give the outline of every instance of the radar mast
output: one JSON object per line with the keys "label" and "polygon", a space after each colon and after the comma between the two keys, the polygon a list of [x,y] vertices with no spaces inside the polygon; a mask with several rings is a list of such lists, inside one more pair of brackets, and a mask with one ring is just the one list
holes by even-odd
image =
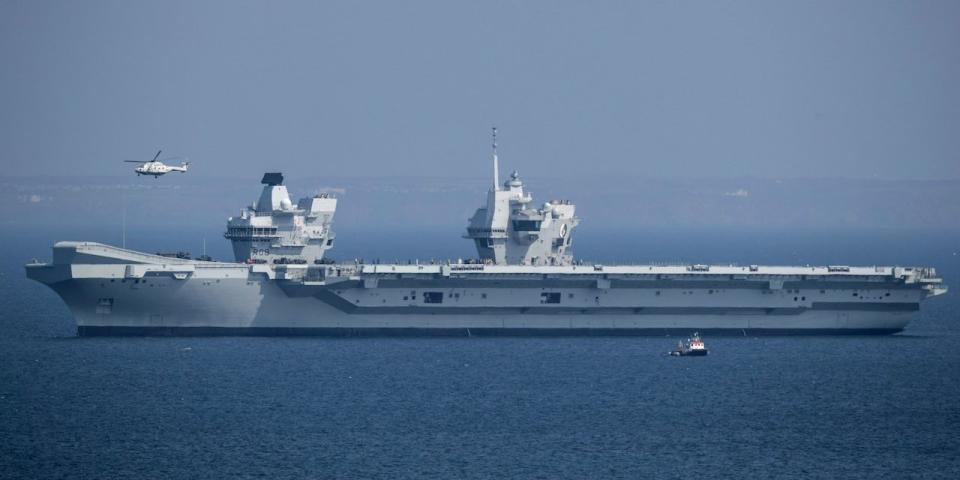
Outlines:
{"label": "radar mast", "polygon": [[493,191],[499,191],[499,170],[497,150],[497,142],[496,137],[497,133],[497,129],[494,125],[492,128],[492,148],[493,170]]}

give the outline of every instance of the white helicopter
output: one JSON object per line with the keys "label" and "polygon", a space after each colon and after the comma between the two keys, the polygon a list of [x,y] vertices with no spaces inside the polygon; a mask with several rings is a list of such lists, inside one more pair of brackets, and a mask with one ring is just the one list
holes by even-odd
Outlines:
{"label": "white helicopter", "polygon": [[174,172],[186,173],[191,162],[187,161],[182,162],[180,166],[168,166],[158,159],[163,150],[159,150],[153,159],[148,161],[128,160],[124,160],[124,162],[131,163],[140,163],[141,165],[134,169],[138,176],[143,175],[152,175],[156,178],[167,173]]}

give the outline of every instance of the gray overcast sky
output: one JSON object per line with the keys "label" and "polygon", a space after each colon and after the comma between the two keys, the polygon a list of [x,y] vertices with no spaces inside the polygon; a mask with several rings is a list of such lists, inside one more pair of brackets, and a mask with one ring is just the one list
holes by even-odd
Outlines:
{"label": "gray overcast sky", "polygon": [[0,1],[0,155],[4,174],[125,174],[129,167],[118,160],[151,157],[157,148],[192,158],[197,176],[257,176],[265,169],[280,169],[291,175],[487,176],[490,124],[500,126],[503,170],[564,177],[612,176],[960,178],[960,1],[829,1],[419,2]]}

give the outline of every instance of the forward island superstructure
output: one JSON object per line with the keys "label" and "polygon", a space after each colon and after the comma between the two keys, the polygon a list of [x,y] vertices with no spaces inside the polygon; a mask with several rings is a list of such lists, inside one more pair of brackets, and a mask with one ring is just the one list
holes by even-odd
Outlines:
{"label": "forward island superstructure", "polygon": [[294,206],[283,183],[282,173],[266,173],[261,182],[264,186],[259,199],[248,208],[242,210],[239,217],[230,217],[224,236],[232,242],[234,254],[237,261],[249,261],[253,263],[269,263],[284,259],[297,263],[308,263],[322,259],[325,251],[332,247],[335,237],[330,227],[338,200],[324,193],[302,198]]}
{"label": "forward island superstructure", "polygon": [[53,248],[53,262],[27,264],[27,276],[51,287],[74,313],[80,335],[491,335],[559,335],[686,334],[692,331],[745,334],[888,333],[902,331],[925,299],[947,291],[933,268],[888,266],[599,265],[575,261],[571,252],[573,232],[579,222],[573,203],[559,199],[536,205],[516,171],[501,185],[497,177],[498,159],[494,153],[494,181],[485,202],[470,219],[465,236],[475,243],[478,260],[425,264],[334,263],[323,257],[335,238],[331,225],[338,201],[327,195],[315,195],[292,203],[279,173],[265,174],[260,199],[228,222],[225,237],[233,243],[235,264],[166,257],[90,242],[57,242]]}

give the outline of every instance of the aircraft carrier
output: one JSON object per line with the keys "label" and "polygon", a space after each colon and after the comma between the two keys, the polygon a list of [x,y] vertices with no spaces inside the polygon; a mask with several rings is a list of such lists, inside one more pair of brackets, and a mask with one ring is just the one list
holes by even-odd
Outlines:
{"label": "aircraft carrier", "polygon": [[582,264],[571,256],[572,235],[579,222],[573,202],[560,199],[536,205],[516,171],[501,185],[494,148],[494,179],[485,202],[470,219],[465,236],[475,243],[478,259],[425,264],[333,263],[323,257],[336,239],[331,227],[338,200],[323,194],[292,201],[279,173],[265,173],[259,200],[228,220],[224,237],[232,242],[236,264],[150,254],[91,242],[63,241],[53,245],[53,262],[26,264],[26,276],[50,286],[73,312],[79,335],[612,335],[715,333],[752,334],[887,334],[901,331],[919,309],[920,301],[947,292],[933,268],[892,266],[636,265]]}

